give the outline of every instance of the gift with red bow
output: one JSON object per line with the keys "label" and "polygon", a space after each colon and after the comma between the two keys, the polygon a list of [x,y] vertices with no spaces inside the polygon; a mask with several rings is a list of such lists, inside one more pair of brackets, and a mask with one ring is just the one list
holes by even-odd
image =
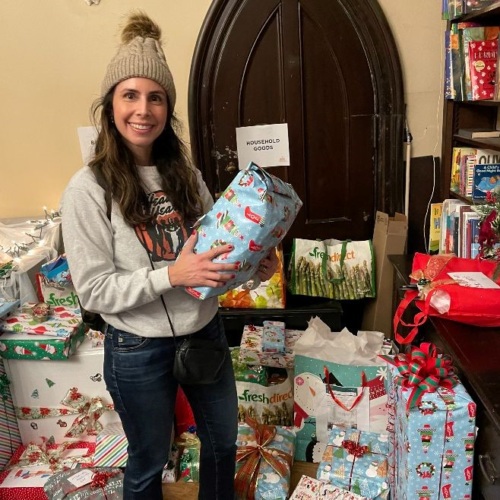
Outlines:
{"label": "gift with red bow", "polygon": [[111,468],[103,467],[99,468],[74,469],[56,473],[47,480],[44,486],[44,490],[48,498],[52,500],[121,500],[123,497],[123,472],[118,468]]}
{"label": "gift with red bow", "polygon": [[328,442],[317,470],[317,479],[326,481],[338,487],[370,499],[387,499],[389,494],[388,474],[388,435],[343,428],[332,426]]}
{"label": "gift with red bow", "polygon": [[245,424],[239,424],[238,429],[235,486],[236,499],[245,500],[256,500],[266,498],[286,498],[288,494],[295,442],[295,432],[291,428],[279,426],[259,424],[255,420],[247,418]]}
{"label": "gift with red bow", "polygon": [[476,405],[458,379],[451,359],[443,354],[432,343],[423,343],[418,346],[412,346],[408,350],[393,357],[387,357],[388,366],[389,464],[389,480],[394,498],[418,498],[418,493],[424,483],[433,494],[432,498],[466,498],[471,495],[475,433]]}

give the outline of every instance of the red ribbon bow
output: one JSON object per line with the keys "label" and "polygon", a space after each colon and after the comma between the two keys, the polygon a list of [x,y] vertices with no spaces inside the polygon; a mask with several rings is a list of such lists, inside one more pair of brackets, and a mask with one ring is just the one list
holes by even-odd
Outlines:
{"label": "red ribbon bow", "polygon": [[349,454],[353,455],[354,457],[359,458],[363,456],[366,453],[370,451],[369,447],[365,445],[360,445],[357,443],[351,440],[344,440],[342,443],[342,447],[347,450]]}
{"label": "red ribbon bow", "polygon": [[430,343],[423,343],[418,347],[412,347],[409,353],[396,355],[393,360],[390,356],[380,356],[385,360],[397,367],[400,375],[395,380],[398,385],[411,390],[411,393],[406,406],[407,411],[411,408],[418,406],[424,394],[435,392],[441,387],[451,390],[457,384],[458,380],[455,374],[450,356],[439,355],[436,346]]}
{"label": "red ribbon bow", "polygon": [[278,449],[268,447],[272,442],[276,435],[276,426],[260,424],[253,419],[247,417],[245,421],[254,431],[256,444],[252,445],[238,447],[236,458],[236,462],[243,462],[236,474],[235,479],[235,489],[238,498],[244,498],[248,500],[254,500],[259,467],[262,459],[266,461],[281,477],[285,477],[290,470],[293,460],[291,455]]}
{"label": "red ribbon bow", "polygon": [[117,475],[118,474],[117,470],[112,472],[94,472],[94,473],[92,477],[91,488],[102,488],[104,491],[104,488],[107,484],[109,479]]}

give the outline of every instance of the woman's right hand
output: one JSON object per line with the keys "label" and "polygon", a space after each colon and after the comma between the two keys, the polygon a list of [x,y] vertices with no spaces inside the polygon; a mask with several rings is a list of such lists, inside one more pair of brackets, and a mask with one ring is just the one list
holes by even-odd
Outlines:
{"label": "woman's right hand", "polygon": [[169,277],[172,286],[181,286],[190,287],[206,286],[215,288],[222,287],[230,279],[234,278],[238,265],[233,263],[217,263],[213,262],[214,259],[233,250],[233,246],[229,244],[215,247],[205,252],[197,254],[193,251],[197,241],[198,232],[195,230],[186,242],[174,264],[168,267]]}

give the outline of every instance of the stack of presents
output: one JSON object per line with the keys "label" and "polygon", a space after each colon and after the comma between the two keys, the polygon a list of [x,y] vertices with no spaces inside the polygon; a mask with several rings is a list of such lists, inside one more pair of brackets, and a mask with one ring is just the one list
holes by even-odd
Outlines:
{"label": "stack of presents", "polygon": [[[238,397],[239,430],[237,440],[235,488],[238,499],[470,499],[472,490],[476,406],[454,373],[452,362],[426,343],[399,354],[394,344],[378,331],[331,331],[319,316],[311,317],[305,330],[289,329],[283,321],[264,321],[259,325],[246,324],[243,328],[240,345],[231,350]],[[127,442],[103,380],[103,334],[84,328],[64,255],[43,264],[39,277],[40,303],[24,303],[0,319],[0,389],[0,499],[34,498],[121,498],[123,470],[127,460]],[[272,247],[278,246],[300,207],[300,200],[280,180],[252,169],[239,173],[214,207],[215,221],[208,215],[198,227],[200,245],[212,246],[211,238],[227,241],[247,248],[241,255],[243,279],[219,296],[221,307],[285,307],[283,257],[277,271],[268,282],[247,284],[261,257]],[[196,425],[183,391],[179,391],[170,457],[163,474],[164,482],[198,482],[200,443],[196,435]],[[315,463],[315,473],[291,485],[291,469],[295,461]],[[201,300],[222,290],[192,289],[187,292]],[[325,288],[306,280],[300,286],[318,293]],[[257,195],[258,200],[249,211],[247,193]],[[352,276],[359,283],[362,277],[359,273]],[[273,234],[261,235],[270,226]],[[262,206],[273,209],[262,214]]]}

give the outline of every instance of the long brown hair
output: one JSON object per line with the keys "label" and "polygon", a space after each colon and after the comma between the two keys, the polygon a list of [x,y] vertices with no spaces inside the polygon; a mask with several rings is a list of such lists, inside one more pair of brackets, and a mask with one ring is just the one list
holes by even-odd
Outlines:
{"label": "long brown hair", "polygon": [[[105,97],[94,102],[91,111],[91,117],[94,124],[100,128],[95,146],[95,156],[88,164],[94,173],[100,171],[114,200],[118,203],[124,220],[131,226],[149,222],[153,216],[145,211],[146,198],[132,153],[126,145],[112,120],[112,101],[114,89],[111,89]],[[203,208],[198,188],[195,172],[188,158],[186,147],[180,138],[180,123],[170,111],[170,105],[165,129],[155,141],[152,150],[152,161],[157,168],[162,180],[162,188],[175,208],[187,222],[194,222],[202,213]]]}

